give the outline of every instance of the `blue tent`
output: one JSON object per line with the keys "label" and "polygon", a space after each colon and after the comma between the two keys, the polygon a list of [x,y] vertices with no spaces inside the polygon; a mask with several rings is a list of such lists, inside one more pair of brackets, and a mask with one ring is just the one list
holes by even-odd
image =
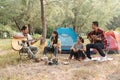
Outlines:
{"label": "blue tent", "polygon": [[70,50],[71,46],[77,41],[77,35],[72,28],[58,28],[57,30],[59,37],[59,38],[61,42],[62,51],[66,51]]}

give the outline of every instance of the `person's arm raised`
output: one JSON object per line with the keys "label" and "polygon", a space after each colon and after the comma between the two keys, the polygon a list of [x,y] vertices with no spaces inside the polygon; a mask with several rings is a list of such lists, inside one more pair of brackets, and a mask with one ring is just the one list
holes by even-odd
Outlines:
{"label": "person's arm raised", "polygon": [[23,36],[14,35],[13,38],[18,39],[23,38],[27,38]]}

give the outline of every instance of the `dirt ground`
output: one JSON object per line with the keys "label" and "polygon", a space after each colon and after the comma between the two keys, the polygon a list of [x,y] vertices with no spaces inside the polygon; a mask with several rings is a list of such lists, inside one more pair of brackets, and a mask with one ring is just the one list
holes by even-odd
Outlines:
{"label": "dirt ground", "polygon": [[111,57],[115,59],[112,61],[108,61],[100,63],[101,62],[93,61],[87,62],[83,61],[79,62],[81,61],[71,60],[69,63],[69,65],[64,65],[63,62],[67,61],[69,61],[65,59],[70,55],[66,54],[59,54],[59,65],[53,65],[51,66],[47,65],[42,61],[38,63],[36,63],[30,60],[27,64],[20,62],[22,63],[15,66],[13,65],[8,65],[0,70],[0,80],[120,80],[120,62],[120,56],[119,54],[113,55],[109,55],[107,56]]}

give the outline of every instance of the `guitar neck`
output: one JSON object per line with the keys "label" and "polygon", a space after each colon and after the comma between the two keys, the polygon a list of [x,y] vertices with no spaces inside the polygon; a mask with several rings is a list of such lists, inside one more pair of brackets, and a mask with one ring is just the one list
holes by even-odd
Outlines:
{"label": "guitar neck", "polygon": [[30,44],[35,44],[37,41],[43,39],[41,38],[38,38],[30,40],[32,43]]}

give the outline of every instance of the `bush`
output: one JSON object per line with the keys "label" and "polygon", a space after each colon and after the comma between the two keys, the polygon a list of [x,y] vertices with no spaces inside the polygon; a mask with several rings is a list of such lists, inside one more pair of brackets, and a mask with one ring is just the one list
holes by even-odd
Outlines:
{"label": "bush", "polygon": [[[4,25],[0,24],[0,32],[1,30],[0,34],[1,38],[5,38],[4,37],[3,35],[7,34],[7,37],[6,38],[10,37],[16,32],[11,28],[12,27],[8,25]],[[4,32],[4,33],[3,34],[3,32]]]}
{"label": "bush", "polygon": [[35,34],[42,34],[42,28],[38,27],[36,27],[35,30]]}
{"label": "bush", "polygon": [[120,28],[119,27],[115,29],[115,31],[120,32]]}
{"label": "bush", "polygon": [[51,34],[54,30],[54,28],[52,27],[48,27],[47,30],[47,38],[50,38]]}
{"label": "bush", "polygon": [[39,34],[33,34],[32,37],[35,38],[40,38],[42,36]]}
{"label": "bush", "polygon": [[[53,32],[54,28],[52,27],[47,27],[47,36],[45,37],[49,38],[50,37],[52,32]],[[35,34],[42,34],[42,28],[36,28],[35,30]]]}

